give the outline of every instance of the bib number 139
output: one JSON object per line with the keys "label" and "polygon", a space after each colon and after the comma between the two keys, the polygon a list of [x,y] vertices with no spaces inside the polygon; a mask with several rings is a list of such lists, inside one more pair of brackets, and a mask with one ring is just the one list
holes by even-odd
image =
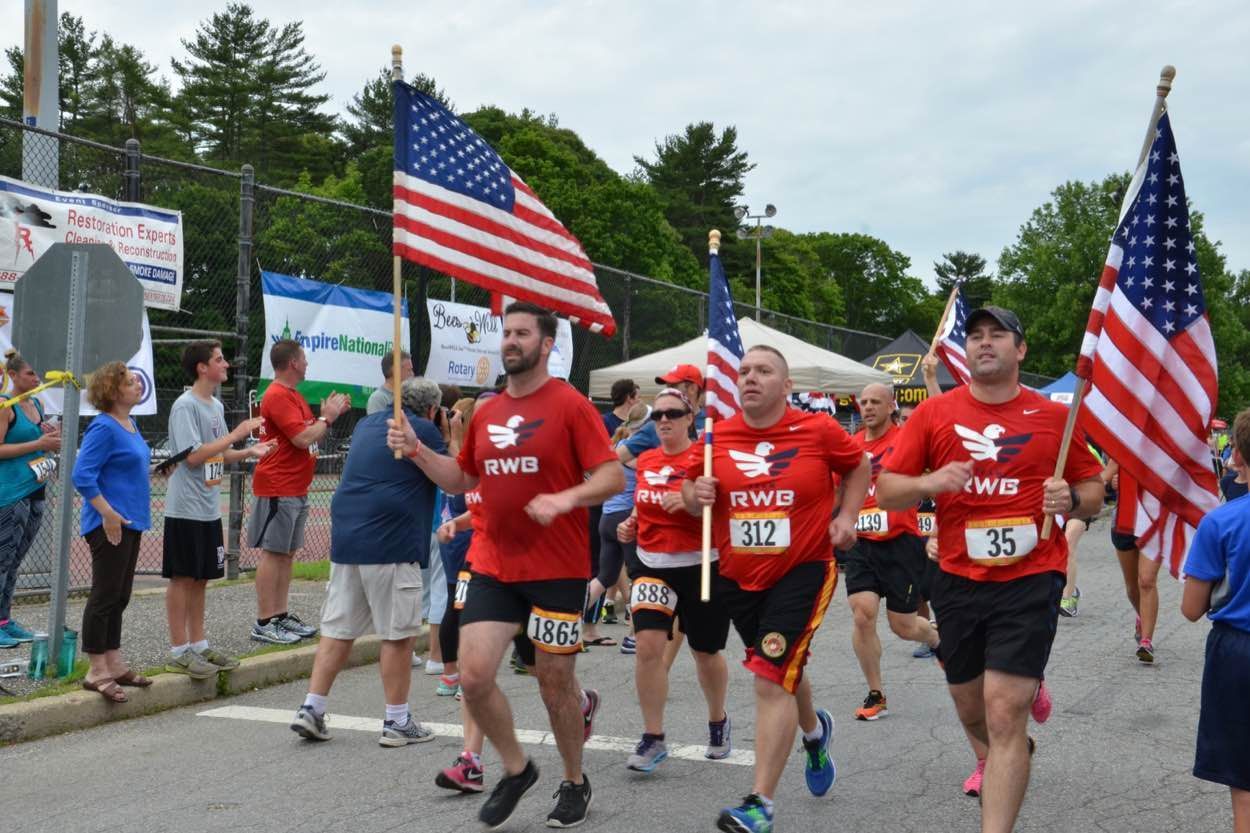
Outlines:
{"label": "bib number 139", "polygon": [[546,652],[563,654],[579,652],[581,647],[581,615],[577,613],[554,612],[535,607],[531,611],[526,633],[537,648]]}

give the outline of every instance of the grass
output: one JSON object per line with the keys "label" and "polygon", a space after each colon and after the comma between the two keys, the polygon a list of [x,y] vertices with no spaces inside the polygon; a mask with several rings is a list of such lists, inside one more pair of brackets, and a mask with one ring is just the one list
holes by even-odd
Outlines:
{"label": "grass", "polygon": [[328,581],[330,574],[330,560],[325,560],[309,562],[294,562],[292,566],[292,580]]}
{"label": "grass", "polygon": [[85,677],[89,667],[89,663],[84,657],[76,661],[73,669],[69,675],[57,682],[48,684],[24,695],[0,697],[0,705],[31,700],[68,693],[79,689],[81,680]]}

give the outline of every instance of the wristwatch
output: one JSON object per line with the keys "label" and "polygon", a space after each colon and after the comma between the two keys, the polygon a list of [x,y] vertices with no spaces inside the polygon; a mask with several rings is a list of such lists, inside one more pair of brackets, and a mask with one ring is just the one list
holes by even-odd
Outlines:
{"label": "wristwatch", "polygon": [[323,416],[318,416],[315,421],[320,421],[325,423],[328,429],[330,424],[329,420]]}

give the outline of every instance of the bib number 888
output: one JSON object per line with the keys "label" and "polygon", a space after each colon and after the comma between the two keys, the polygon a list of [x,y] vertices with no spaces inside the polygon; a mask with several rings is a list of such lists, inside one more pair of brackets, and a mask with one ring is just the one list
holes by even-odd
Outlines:
{"label": "bib number 888", "polygon": [[580,651],[582,638],[581,633],[581,616],[576,613],[553,612],[534,607],[531,612],[527,628],[527,635],[537,648],[549,653],[574,653]]}

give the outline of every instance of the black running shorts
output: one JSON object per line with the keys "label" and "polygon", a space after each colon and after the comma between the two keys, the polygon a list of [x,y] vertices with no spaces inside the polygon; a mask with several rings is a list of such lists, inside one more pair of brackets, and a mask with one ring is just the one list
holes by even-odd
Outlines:
{"label": "black running shorts", "polygon": [[839,556],[839,562],[843,566],[847,596],[860,592],[871,592],[885,599],[888,611],[904,614],[916,613],[921,583],[927,558],[924,551],[925,539],[905,533],[887,540],[859,539],[851,550]]}
{"label": "black running shorts", "polygon": [[225,553],[221,521],[201,521],[188,519],[165,517],[163,535],[162,577],[167,578],[179,577],[200,580],[219,579],[225,574]]}
{"label": "black running shorts", "polygon": [[[675,613],[681,631],[685,633],[690,646],[693,650],[705,653],[715,653],[725,649],[729,627],[729,615],[725,607],[713,596],[711,601],[705,603],[700,600],[701,582],[701,565],[670,568],[654,568],[643,565],[639,574],[634,576],[631,591],[631,610],[635,631],[662,630],[672,636],[672,625]],[[716,587],[718,561],[711,563],[711,586]]]}

